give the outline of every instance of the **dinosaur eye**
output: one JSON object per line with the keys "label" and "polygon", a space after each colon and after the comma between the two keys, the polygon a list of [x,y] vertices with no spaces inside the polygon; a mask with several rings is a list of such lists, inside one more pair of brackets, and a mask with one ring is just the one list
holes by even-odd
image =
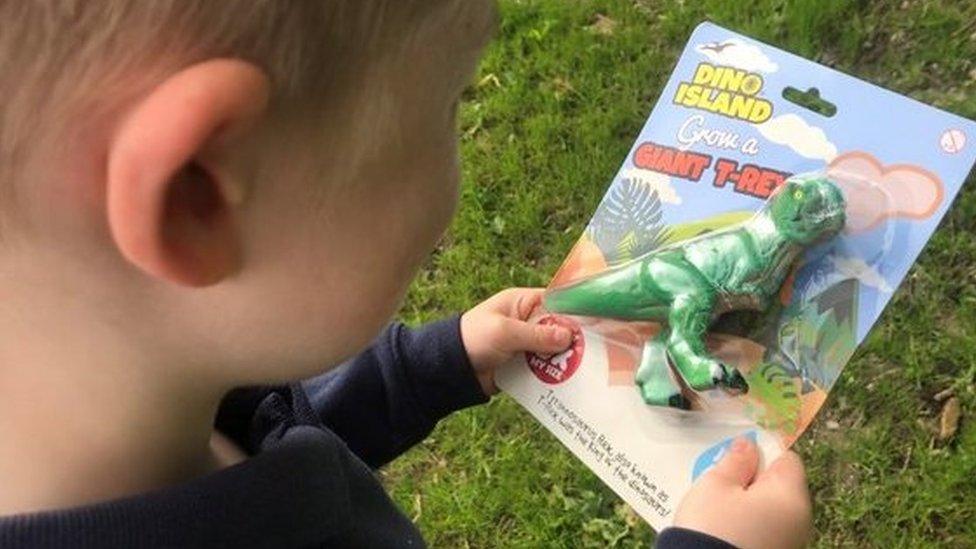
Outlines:
{"label": "dinosaur eye", "polygon": [[793,195],[794,199],[798,201],[803,199],[804,195],[803,191],[798,189],[793,193]]}

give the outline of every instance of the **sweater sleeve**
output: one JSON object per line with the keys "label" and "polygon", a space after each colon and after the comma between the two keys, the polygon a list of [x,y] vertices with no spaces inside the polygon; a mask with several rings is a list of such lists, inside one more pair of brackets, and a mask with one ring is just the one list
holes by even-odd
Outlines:
{"label": "sweater sleeve", "polygon": [[387,463],[426,437],[440,419],[453,412],[488,400],[475,376],[460,336],[460,316],[456,316],[415,329],[396,323],[391,325],[363,352],[334,370],[301,383],[313,411],[324,424],[346,442],[350,449],[369,465],[375,468]]}
{"label": "sweater sleeve", "polygon": [[736,549],[736,547],[723,540],[704,533],[693,530],[675,527],[670,527],[661,531],[656,540],[655,545],[655,549]]}

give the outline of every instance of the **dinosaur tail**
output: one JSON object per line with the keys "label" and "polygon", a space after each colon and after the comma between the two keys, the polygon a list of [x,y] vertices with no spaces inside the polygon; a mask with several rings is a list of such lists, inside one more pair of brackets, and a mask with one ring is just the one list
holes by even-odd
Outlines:
{"label": "dinosaur tail", "polygon": [[650,320],[666,310],[665,304],[652,304],[653,297],[641,286],[639,262],[634,262],[622,267],[609,270],[562,287],[552,289],[546,293],[543,303],[546,309],[555,313],[611,318],[626,320]]}

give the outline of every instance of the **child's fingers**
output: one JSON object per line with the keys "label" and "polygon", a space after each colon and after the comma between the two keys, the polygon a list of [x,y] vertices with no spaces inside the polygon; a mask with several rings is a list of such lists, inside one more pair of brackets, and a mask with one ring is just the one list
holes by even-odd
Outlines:
{"label": "child's fingers", "polygon": [[804,466],[800,457],[794,451],[786,451],[764,471],[759,474],[755,484],[758,485],[770,483],[775,484],[779,487],[785,487],[794,490],[799,490],[805,493],[807,490],[807,483]]}
{"label": "child's fingers", "polygon": [[809,539],[812,520],[812,507],[804,469],[802,462],[798,455],[791,451],[787,451],[764,471],[759,474],[750,489],[758,497],[769,498],[776,502],[784,520],[790,520],[796,529],[801,529],[796,539]]}
{"label": "child's fingers", "polygon": [[545,289],[543,288],[529,288],[523,290],[522,298],[520,299],[516,308],[516,312],[517,318],[524,321],[528,319],[537,308],[541,305]]}
{"label": "child's fingers", "polygon": [[733,441],[726,454],[713,469],[706,474],[713,481],[718,481],[743,488],[748,487],[756,475],[759,463],[759,454],[757,446],[749,439],[745,437],[739,437]]}
{"label": "child's fingers", "polygon": [[571,331],[561,326],[533,324],[513,319],[505,319],[502,326],[504,333],[502,339],[505,351],[510,352],[528,351],[543,354],[551,354],[561,352],[567,349],[571,343],[572,337]]}
{"label": "child's fingers", "polygon": [[499,302],[497,311],[512,318],[523,320],[527,320],[532,313],[541,303],[544,292],[544,288],[511,288],[498,294]]}

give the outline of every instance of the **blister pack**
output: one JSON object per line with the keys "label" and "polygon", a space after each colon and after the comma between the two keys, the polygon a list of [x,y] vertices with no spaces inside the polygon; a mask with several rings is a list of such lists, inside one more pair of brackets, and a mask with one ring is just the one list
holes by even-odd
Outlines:
{"label": "blister pack", "polygon": [[792,444],[813,420],[846,363],[871,329],[958,193],[976,158],[976,124],[706,22],[695,30],[654,110],[581,237],[553,279],[535,320],[570,327],[575,334],[573,347],[557,356],[529,356],[501,372],[497,384],[522,404],[657,529],[667,525],[678,499],[698,476],[716,462],[735,436],[747,435],[759,443],[767,463]]}

